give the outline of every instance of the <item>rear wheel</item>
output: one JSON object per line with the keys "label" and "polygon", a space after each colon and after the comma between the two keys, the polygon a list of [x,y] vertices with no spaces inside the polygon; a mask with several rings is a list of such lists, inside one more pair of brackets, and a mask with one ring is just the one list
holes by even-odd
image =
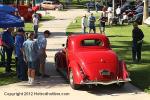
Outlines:
{"label": "rear wheel", "polygon": [[74,84],[74,78],[72,70],[70,70],[69,77],[70,86],[74,89],[77,90],[80,88],[80,85],[76,84]]}

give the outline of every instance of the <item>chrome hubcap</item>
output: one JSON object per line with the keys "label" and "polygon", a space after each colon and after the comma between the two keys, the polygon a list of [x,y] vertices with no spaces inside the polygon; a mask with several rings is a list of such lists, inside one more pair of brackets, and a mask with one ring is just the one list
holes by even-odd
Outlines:
{"label": "chrome hubcap", "polygon": [[73,74],[71,70],[70,73],[70,84],[73,84]]}

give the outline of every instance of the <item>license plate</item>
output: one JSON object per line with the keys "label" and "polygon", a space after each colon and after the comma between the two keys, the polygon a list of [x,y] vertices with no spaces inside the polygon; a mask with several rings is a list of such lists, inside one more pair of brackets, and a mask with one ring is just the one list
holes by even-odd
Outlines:
{"label": "license plate", "polygon": [[104,75],[110,75],[110,72],[106,70],[104,70],[99,72],[101,73],[99,74]]}

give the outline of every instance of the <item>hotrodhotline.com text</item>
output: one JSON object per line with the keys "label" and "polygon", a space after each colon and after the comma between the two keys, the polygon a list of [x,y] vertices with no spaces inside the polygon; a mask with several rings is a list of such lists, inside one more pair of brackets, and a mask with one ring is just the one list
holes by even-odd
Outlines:
{"label": "hotrodhotline.com text", "polygon": [[52,92],[4,92],[4,95],[7,96],[66,96],[70,95],[70,93],[66,93]]}

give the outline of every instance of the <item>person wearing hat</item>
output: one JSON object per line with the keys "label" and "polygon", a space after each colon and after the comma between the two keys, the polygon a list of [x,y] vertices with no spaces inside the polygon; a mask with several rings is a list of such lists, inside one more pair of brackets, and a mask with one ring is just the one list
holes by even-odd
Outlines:
{"label": "person wearing hat", "polygon": [[28,38],[23,44],[23,49],[24,59],[27,64],[28,68],[28,83],[32,85],[35,84],[35,80],[34,82],[35,78],[35,70],[37,69],[37,65],[38,55],[37,56],[38,52],[38,45],[36,41],[34,41],[34,35],[36,34],[32,33],[29,33]]}
{"label": "person wearing hat", "polygon": [[14,30],[14,28],[8,28],[7,30],[3,32],[2,36],[3,46],[6,52],[7,59],[7,63],[6,68],[5,70],[6,74],[11,74],[9,73],[13,71],[11,68],[11,64],[10,66],[11,63],[13,50],[14,48],[14,39],[12,35],[12,33]]}
{"label": "person wearing hat", "polygon": [[133,41],[132,39],[132,56],[133,62],[140,62],[141,60],[141,52],[142,44],[144,36],[144,35],[141,29],[139,28],[137,23],[135,21],[133,24],[132,37]]}
{"label": "person wearing hat", "polygon": [[23,58],[23,44],[25,40],[24,33],[26,32],[21,28],[19,28],[17,34],[15,38],[15,52],[17,60],[16,62],[17,62],[16,66],[17,64],[16,68],[17,76],[18,79],[23,81],[27,80],[27,70],[26,65]]}
{"label": "person wearing hat", "polygon": [[81,25],[83,34],[84,33],[86,33],[87,24],[87,20],[86,15],[84,15],[81,20]]}

